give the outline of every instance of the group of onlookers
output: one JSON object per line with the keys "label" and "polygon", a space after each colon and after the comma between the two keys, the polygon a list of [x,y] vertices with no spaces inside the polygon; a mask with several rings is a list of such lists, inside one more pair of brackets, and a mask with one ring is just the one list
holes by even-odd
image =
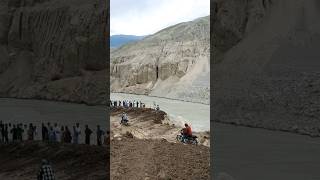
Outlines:
{"label": "group of onlookers", "polygon": [[127,100],[119,101],[121,100],[110,100],[110,107],[123,107],[127,108],[132,107],[141,108],[145,108],[145,104],[140,101],[134,101],[136,100],[131,101]]}
{"label": "group of onlookers", "polygon": [[[27,140],[41,140],[47,142],[51,142],[70,143],[79,144],[80,137],[82,133],[79,123],[77,123],[73,126],[71,131],[68,126],[60,126],[60,128],[56,122],[53,127],[49,121],[46,126],[43,122],[41,128],[41,139],[38,139],[38,134],[37,127],[31,123],[27,126],[26,124],[18,123],[19,124],[4,123],[0,120],[0,131],[1,131],[0,135],[1,139],[0,139],[2,143],[19,142]],[[103,131],[98,124],[96,130],[96,135],[97,145],[101,146],[103,144],[109,144],[109,139],[110,131]],[[84,136],[85,134],[85,144],[90,144],[91,136],[93,132],[88,125],[85,125]]]}
{"label": "group of onlookers", "polygon": [[[132,100],[134,101],[122,100],[124,101],[116,100],[110,100],[110,107],[116,107],[133,108],[144,108],[146,107],[145,103],[140,102],[142,101],[138,101]],[[158,106],[154,101],[153,103],[153,108],[157,110],[160,110],[159,104]]]}

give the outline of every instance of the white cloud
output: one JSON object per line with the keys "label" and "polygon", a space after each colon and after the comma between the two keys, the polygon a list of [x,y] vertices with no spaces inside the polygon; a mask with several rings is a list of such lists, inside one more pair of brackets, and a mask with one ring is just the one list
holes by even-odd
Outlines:
{"label": "white cloud", "polygon": [[210,0],[111,0],[110,15],[111,13],[110,22],[111,35],[118,34],[145,35],[152,34],[162,29],[175,24],[182,22],[189,21],[195,19],[199,17],[206,16],[210,14]]}

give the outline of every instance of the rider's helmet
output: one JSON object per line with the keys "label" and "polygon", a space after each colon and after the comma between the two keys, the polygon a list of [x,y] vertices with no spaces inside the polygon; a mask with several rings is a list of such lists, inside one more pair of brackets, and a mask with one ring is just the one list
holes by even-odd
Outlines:
{"label": "rider's helmet", "polygon": [[185,127],[188,127],[188,125],[189,124],[185,123]]}

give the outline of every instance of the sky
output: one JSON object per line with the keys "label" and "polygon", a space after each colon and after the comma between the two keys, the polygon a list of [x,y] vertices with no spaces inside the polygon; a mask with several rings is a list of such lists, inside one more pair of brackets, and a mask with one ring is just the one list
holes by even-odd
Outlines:
{"label": "sky", "polygon": [[179,23],[193,20],[199,17],[206,16],[210,14],[210,0],[110,0],[110,35],[120,34],[131,35],[137,35],[139,36],[152,34],[165,28],[169,26],[174,25]]}

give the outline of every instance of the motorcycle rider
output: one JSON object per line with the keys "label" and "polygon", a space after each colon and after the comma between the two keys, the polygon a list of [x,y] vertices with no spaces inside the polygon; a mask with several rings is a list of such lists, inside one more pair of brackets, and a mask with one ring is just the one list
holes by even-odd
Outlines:
{"label": "motorcycle rider", "polygon": [[185,129],[184,127],[181,131],[181,133],[183,136],[184,141],[185,141],[190,138],[192,137],[192,130],[190,126],[186,123],[185,124]]}
{"label": "motorcycle rider", "polygon": [[121,117],[121,124],[124,123],[128,123],[128,118],[125,112],[124,111]]}

